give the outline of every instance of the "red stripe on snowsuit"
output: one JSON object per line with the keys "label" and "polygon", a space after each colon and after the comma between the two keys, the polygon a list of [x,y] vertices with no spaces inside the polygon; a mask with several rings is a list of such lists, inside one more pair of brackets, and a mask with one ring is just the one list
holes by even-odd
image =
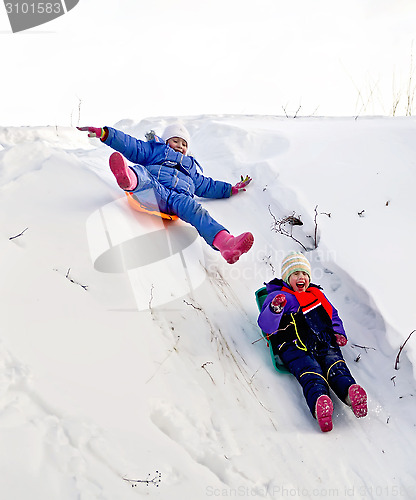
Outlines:
{"label": "red stripe on snowsuit", "polygon": [[333,307],[323,293],[319,289],[315,287],[311,287],[306,290],[302,292],[296,292],[284,286],[283,286],[281,290],[287,293],[289,293],[295,296],[300,306],[303,313],[305,314],[320,305],[322,305],[330,318],[332,318]]}

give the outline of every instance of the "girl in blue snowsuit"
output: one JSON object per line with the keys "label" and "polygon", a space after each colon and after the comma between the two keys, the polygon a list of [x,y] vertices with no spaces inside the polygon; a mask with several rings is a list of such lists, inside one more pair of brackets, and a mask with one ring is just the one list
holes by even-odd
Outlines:
{"label": "girl in blue snowsuit", "polygon": [[339,399],[350,405],[357,418],[367,415],[367,398],[364,389],[356,383],[347,366],[339,346],[347,344],[347,337],[341,320],[337,311],[328,300],[319,286],[310,283],[311,271],[309,261],[300,252],[292,252],[282,262],[282,279],[275,279],[265,285],[268,293],[257,322],[271,344],[274,354],[279,356],[284,365],[297,379],[302,386],[305,399],[313,416],[317,419],[322,431],[330,431],[332,427],[332,417],[333,409],[329,388],[331,388]]}
{"label": "girl in blue snowsuit", "polygon": [[[89,137],[100,137],[101,141],[116,151],[110,158],[110,167],[120,187],[127,192],[131,192],[148,209],[175,215],[194,226],[209,245],[219,250],[228,263],[235,263],[240,256],[251,248],[254,240],[252,233],[247,232],[235,237],[229,234],[228,230],[211,217],[209,213],[195,200],[194,195],[206,198],[227,198],[244,190],[251,180],[248,176],[233,186],[226,182],[214,180],[202,174],[202,169],[194,158],[186,155],[189,145],[189,133],[182,124],[175,123],[167,127],[161,138],[154,134],[148,135],[149,141],[142,141],[111,127],[98,128],[90,127],[82,127],[78,129],[89,132]],[[134,164],[128,167],[125,159]]]}

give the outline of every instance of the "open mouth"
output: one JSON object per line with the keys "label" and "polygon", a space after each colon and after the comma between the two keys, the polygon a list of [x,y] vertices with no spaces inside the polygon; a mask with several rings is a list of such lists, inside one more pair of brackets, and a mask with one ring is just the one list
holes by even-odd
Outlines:
{"label": "open mouth", "polygon": [[305,287],[305,283],[303,282],[299,282],[296,284],[297,288],[302,289]]}

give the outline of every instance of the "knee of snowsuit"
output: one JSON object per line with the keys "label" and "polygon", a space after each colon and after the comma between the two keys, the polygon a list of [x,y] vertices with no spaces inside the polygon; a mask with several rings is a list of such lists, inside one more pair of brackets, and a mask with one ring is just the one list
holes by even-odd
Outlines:
{"label": "knee of snowsuit", "polygon": [[140,165],[135,165],[130,167],[136,174],[138,181],[137,187],[132,191],[142,204],[152,209],[156,209],[168,214],[174,214],[184,221],[189,223],[195,227],[200,235],[211,246],[216,235],[221,231],[226,229],[211,217],[209,213],[191,196],[183,193],[179,193],[162,185],[147,169]]}
{"label": "knee of snowsuit", "polygon": [[314,357],[307,351],[301,349],[293,343],[283,345],[280,353],[280,357],[291,373],[295,376],[302,387],[304,396],[312,415],[314,415],[316,402],[319,396],[324,394],[329,395],[329,386],[333,390],[338,397],[344,402],[347,395],[349,386],[355,383],[355,382],[343,358],[339,347],[329,347],[326,353],[322,353],[318,356]]}

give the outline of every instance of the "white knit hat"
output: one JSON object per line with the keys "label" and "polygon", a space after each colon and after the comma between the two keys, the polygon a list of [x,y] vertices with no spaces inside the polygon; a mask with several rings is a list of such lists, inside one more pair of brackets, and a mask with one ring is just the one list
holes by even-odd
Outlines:
{"label": "white knit hat", "polygon": [[288,256],[283,259],[281,269],[282,280],[288,283],[291,275],[295,272],[302,271],[308,274],[310,281],[311,279],[311,268],[310,264],[308,260],[302,253],[298,252],[291,252]]}
{"label": "white knit hat", "polygon": [[186,141],[188,151],[190,147],[190,135],[188,131],[183,124],[177,122],[167,126],[162,135],[162,139],[163,139],[165,143],[170,139],[174,137],[178,137]]}

